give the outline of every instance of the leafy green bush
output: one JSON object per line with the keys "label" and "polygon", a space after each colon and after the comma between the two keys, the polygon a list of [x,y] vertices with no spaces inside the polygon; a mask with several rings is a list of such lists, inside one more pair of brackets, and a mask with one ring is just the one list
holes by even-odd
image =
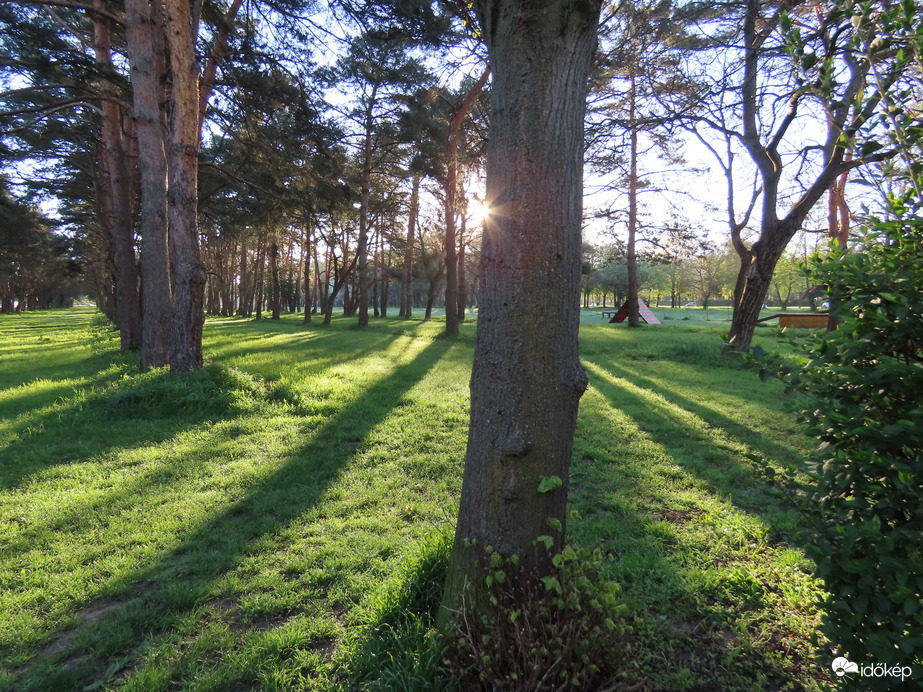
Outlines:
{"label": "leafy green bush", "polygon": [[601,578],[602,555],[598,550],[592,553],[568,547],[551,558],[555,568],[549,575],[521,574],[509,579],[519,568],[516,556],[503,557],[487,546],[483,562],[490,600],[488,611],[477,620],[463,615],[456,621],[456,635],[452,654],[454,667],[462,672],[462,689],[524,690],[603,689],[621,679],[627,669],[630,650],[628,642],[627,608],[619,599],[619,585]]}
{"label": "leafy green bush", "polygon": [[[827,287],[837,315],[844,320],[837,331],[818,338],[809,346],[809,361],[796,383],[810,395],[812,405],[806,414],[822,443],[813,468],[810,497],[819,513],[818,534],[813,556],[830,596],[824,601],[823,631],[840,654],[855,660],[891,664],[908,663],[923,650],[923,401],[923,200],[915,190],[891,201],[891,219],[874,222],[860,249],[852,251],[836,248],[828,258],[815,258],[808,268],[813,281]],[[863,678],[862,683],[867,689],[874,681]]]}

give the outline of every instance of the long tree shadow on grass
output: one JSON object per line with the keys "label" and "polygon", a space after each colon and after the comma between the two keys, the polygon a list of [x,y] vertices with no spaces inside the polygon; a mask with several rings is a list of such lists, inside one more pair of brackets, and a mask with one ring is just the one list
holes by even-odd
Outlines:
{"label": "long tree shadow on grass", "polygon": [[[587,363],[593,384],[619,409],[632,412],[639,429],[665,448],[674,449],[690,448],[694,452],[688,455],[676,454],[677,463],[709,484],[713,493],[728,496],[744,511],[750,511],[769,490],[764,477],[759,474],[751,461],[755,458],[764,459],[780,467],[799,462],[801,458],[795,449],[776,442],[708,406],[694,402],[672,390],[658,385],[651,380],[612,363],[605,364]],[[700,463],[697,459],[704,459],[709,463]]]}
{"label": "long tree shadow on grass", "polygon": [[175,626],[200,604],[215,599],[214,585],[221,576],[237,566],[256,542],[283,529],[315,504],[355,453],[356,446],[400,403],[403,396],[430,371],[454,344],[438,338],[374,384],[315,431],[308,444],[292,453],[289,460],[244,497],[193,530],[178,547],[126,581],[104,585],[99,591],[101,600],[85,609],[102,616],[78,619],[77,629],[60,633],[19,674],[34,689],[56,689],[65,679],[68,686],[103,685],[114,673],[110,667],[113,658],[141,662],[146,640]]}
{"label": "long tree shadow on grass", "polygon": [[[621,584],[638,615],[636,657],[640,669],[665,689],[752,690],[757,673],[773,689],[801,689],[802,680],[819,677],[820,668],[813,668],[810,638],[813,620],[810,596],[794,607],[788,596],[796,585],[810,583],[810,576],[780,571],[780,559],[788,553],[788,525],[779,525],[776,518],[787,514],[780,499],[766,495],[755,520],[737,519],[724,503],[746,488],[749,470],[737,467],[733,451],[703,436],[690,435],[689,428],[631,388],[599,377],[590,369],[591,385],[582,405],[571,475],[570,505],[575,514],[569,525],[569,537],[586,548],[600,547],[614,556],[610,576]],[[703,459],[719,468],[701,484]],[[736,523],[745,527],[736,535],[725,531]],[[760,535],[762,522],[779,530]],[[789,616],[794,608],[802,608],[800,616]],[[747,495],[745,505],[750,506],[753,496]],[[696,455],[696,465],[687,461]]]}
{"label": "long tree shadow on grass", "polygon": [[128,450],[159,444],[203,422],[229,419],[240,413],[239,403],[244,399],[259,396],[255,383],[244,382],[227,368],[211,366],[188,376],[178,378],[165,370],[153,371],[139,377],[112,384],[99,379],[79,390],[71,387],[71,394],[34,411],[22,413],[0,429],[7,442],[0,449],[0,489],[17,487],[33,474],[52,467],[102,456],[114,448]]}
{"label": "long tree shadow on grass", "polygon": [[[111,449],[132,449],[159,444],[206,421],[228,420],[242,412],[233,399],[260,397],[250,384],[229,381],[227,367],[211,366],[185,377],[186,383],[163,370],[119,382],[119,371],[109,372],[103,377],[96,375],[79,387],[67,386],[43,390],[33,395],[24,393],[0,402],[0,409],[7,419],[0,429],[0,488],[16,487],[33,474],[44,469],[106,454]],[[272,337],[287,335],[286,342],[255,338],[221,353],[222,362],[246,356],[263,364],[262,376],[275,378],[282,367],[297,361],[299,369],[326,368],[349,362],[363,354],[379,351],[397,338],[389,334],[368,334],[346,349],[339,340],[336,350],[310,360],[299,359],[292,354],[305,346],[298,329],[272,333]],[[318,339],[312,346],[312,352],[323,351],[324,333],[306,332],[304,339]],[[267,355],[276,357],[267,365]],[[98,361],[102,356],[89,356]]]}

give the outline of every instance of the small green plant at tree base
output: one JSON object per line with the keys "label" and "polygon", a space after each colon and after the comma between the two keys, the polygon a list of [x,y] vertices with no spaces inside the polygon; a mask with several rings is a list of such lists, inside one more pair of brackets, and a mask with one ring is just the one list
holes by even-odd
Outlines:
{"label": "small green plant at tree base", "polygon": [[517,556],[502,556],[490,547],[484,549],[482,566],[489,596],[487,611],[477,615],[461,612],[455,623],[455,635],[451,651],[453,667],[462,671],[462,689],[525,690],[604,689],[617,683],[629,669],[628,608],[621,602],[619,584],[600,578],[603,555],[599,550],[589,552],[568,547],[551,556],[552,569],[549,574],[522,573]]}

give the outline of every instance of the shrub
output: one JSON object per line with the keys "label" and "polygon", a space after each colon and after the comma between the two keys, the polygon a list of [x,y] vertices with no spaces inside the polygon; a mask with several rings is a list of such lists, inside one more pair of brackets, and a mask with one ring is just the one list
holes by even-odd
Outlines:
{"label": "shrub", "polygon": [[457,620],[452,654],[454,667],[462,672],[462,689],[524,690],[602,689],[623,678],[629,655],[627,609],[619,600],[619,585],[599,577],[603,558],[599,550],[589,553],[569,547],[552,557],[554,568],[550,575],[518,574],[518,561],[515,556],[503,557],[489,547],[484,550],[483,565],[489,596],[489,608],[477,619],[461,614]]}
{"label": "shrub", "polygon": [[[810,359],[796,383],[810,395],[811,407],[805,413],[822,443],[813,465],[810,498],[818,512],[818,537],[812,554],[829,595],[823,603],[823,631],[840,654],[856,660],[889,664],[908,662],[923,649],[923,404],[923,255],[923,201],[915,190],[891,202],[892,218],[873,223],[860,250],[850,252],[838,247],[826,258],[815,258],[808,268],[813,281],[826,286],[837,315],[844,320],[837,331],[816,339],[808,348]],[[863,678],[862,683],[867,688],[875,681]],[[879,680],[886,687],[891,681]]]}

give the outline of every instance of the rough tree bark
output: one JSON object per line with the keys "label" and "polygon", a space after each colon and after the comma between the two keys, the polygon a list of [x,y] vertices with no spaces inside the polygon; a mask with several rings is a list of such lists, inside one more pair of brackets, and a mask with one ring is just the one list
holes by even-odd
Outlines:
{"label": "rough tree bark", "polygon": [[171,330],[170,366],[173,371],[184,372],[201,368],[203,364],[202,349],[202,333],[204,322],[204,295],[206,275],[200,252],[197,221],[197,169],[200,134],[199,129],[199,68],[195,53],[195,40],[198,33],[198,20],[193,20],[189,0],[165,0],[168,42],[172,76],[169,157],[168,211],[170,234],[169,240],[173,303],[173,316]]}
{"label": "rough tree bark", "polygon": [[[115,287],[115,322],[119,329],[121,350],[139,349],[141,345],[141,317],[138,287],[138,272],[134,246],[131,201],[131,185],[127,152],[123,142],[122,121],[122,110],[117,100],[117,94],[112,78],[115,74],[112,58],[111,32],[106,18],[93,14],[94,49],[97,66],[103,76],[100,86],[102,120],[100,164],[103,170],[103,183],[100,188],[99,203],[102,211],[103,223],[111,241],[113,278]],[[101,10],[105,9],[102,0],[94,0],[94,6]]]}
{"label": "rough tree bark", "polygon": [[[477,609],[485,596],[477,562],[488,545],[503,555],[519,555],[522,572],[550,570],[551,553],[534,539],[553,532],[555,550],[563,547],[568,474],[579,401],[588,381],[579,361],[577,339],[580,294],[583,130],[588,75],[596,41],[601,0],[481,0],[476,7],[488,48],[494,83],[487,160],[487,201],[492,211],[485,223],[481,260],[481,287],[475,356],[472,375],[470,424],[460,509],[442,609],[443,621],[462,607]],[[558,477],[563,485],[549,492],[538,492],[541,479]],[[560,531],[549,530],[549,519],[560,521]]]}
{"label": "rough tree bark", "polygon": [[142,317],[141,368],[162,367],[169,363],[170,329],[172,314],[172,304],[168,250],[167,211],[167,167],[161,111],[162,81],[165,74],[165,55],[162,20],[163,8],[159,0],[126,0],[126,42],[130,65],[141,180],[141,293]]}

